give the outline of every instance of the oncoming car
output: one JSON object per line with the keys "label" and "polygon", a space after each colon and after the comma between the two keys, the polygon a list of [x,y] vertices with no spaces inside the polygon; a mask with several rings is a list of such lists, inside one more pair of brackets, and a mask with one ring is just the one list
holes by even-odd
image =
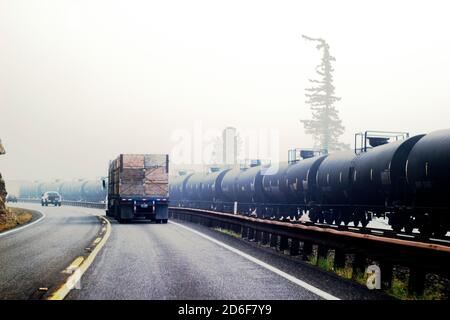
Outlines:
{"label": "oncoming car", "polygon": [[49,206],[47,205],[52,204],[55,206],[61,206],[61,197],[59,193],[55,191],[48,191],[44,193],[41,199],[41,205],[44,206]]}

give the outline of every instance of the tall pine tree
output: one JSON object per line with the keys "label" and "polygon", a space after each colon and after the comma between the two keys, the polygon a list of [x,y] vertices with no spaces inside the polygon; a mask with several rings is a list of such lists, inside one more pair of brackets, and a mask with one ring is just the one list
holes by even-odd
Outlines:
{"label": "tall pine tree", "polygon": [[333,85],[333,70],[332,63],[336,59],[329,53],[329,46],[325,40],[320,38],[311,38],[303,35],[304,39],[318,43],[316,47],[319,51],[322,50],[323,54],[321,63],[315,68],[319,79],[308,79],[313,85],[313,87],[305,89],[307,99],[305,102],[310,105],[312,112],[312,120],[300,120],[304,125],[305,133],[313,135],[315,147],[329,151],[348,149],[349,145],[339,142],[339,137],[344,133],[345,127],[343,126],[338,114],[338,111],[334,105],[340,98],[334,95],[335,89]]}

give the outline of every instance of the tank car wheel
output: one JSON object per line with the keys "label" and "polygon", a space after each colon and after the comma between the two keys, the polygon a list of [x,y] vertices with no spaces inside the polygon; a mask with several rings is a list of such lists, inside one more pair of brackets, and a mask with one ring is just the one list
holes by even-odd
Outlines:
{"label": "tank car wheel", "polygon": [[343,220],[345,226],[349,226],[348,225],[351,221],[352,220],[348,217],[344,217]]}
{"label": "tank car wheel", "polygon": [[327,223],[326,216],[327,215],[322,212],[319,213],[318,222],[322,224],[323,224]]}
{"label": "tank car wheel", "polygon": [[343,212],[338,211],[334,211],[332,217],[334,224],[338,226],[343,222],[342,213]]}
{"label": "tank car wheel", "polygon": [[397,212],[391,212],[388,218],[389,224],[394,232],[399,233],[400,233],[403,227],[403,225],[401,222],[401,218],[400,220]]}
{"label": "tank car wheel", "polygon": [[423,225],[419,227],[419,230],[421,237],[426,238],[430,238],[433,232],[431,226],[426,224],[423,224]]}
{"label": "tank car wheel", "polygon": [[412,234],[413,230],[413,225],[412,225],[408,223],[409,224],[405,225],[404,230],[405,228],[405,233],[410,234]]}
{"label": "tank car wheel", "polygon": [[366,228],[369,223],[369,218],[368,220],[365,216],[361,221],[362,227],[365,228]]}
{"label": "tank car wheel", "polygon": [[319,218],[317,213],[312,210],[310,210],[309,214],[309,218],[311,223],[316,223],[318,219]]}
{"label": "tank car wheel", "polygon": [[436,228],[435,228],[433,233],[434,237],[439,238],[444,238],[447,233],[447,229],[445,227],[441,226],[440,226]]}
{"label": "tank car wheel", "polygon": [[334,215],[333,213],[329,211],[326,211],[322,214],[324,223],[329,224],[333,224],[334,219]]}

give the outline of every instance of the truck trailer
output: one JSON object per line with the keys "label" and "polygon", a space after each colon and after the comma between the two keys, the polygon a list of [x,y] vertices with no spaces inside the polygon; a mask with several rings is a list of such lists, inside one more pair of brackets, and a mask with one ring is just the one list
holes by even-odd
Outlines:
{"label": "truck trailer", "polygon": [[136,218],[143,218],[160,223],[167,223],[168,219],[169,190],[168,185],[169,158],[167,154],[121,154],[115,159],[109,162],[108,181],[107,216],[113,217],[120,223],[128,222]]}

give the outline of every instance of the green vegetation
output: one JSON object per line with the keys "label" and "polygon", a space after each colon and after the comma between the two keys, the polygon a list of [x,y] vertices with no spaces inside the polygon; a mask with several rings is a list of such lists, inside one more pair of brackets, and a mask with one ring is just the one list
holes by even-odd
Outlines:
{"label": "green vegetation", "polygon": [[[396,276],[394,274],[391,285],[391,288],[385,290],[386,293],[398,299],[407,300],[443,300],[448,299],[448,294],[445,293],[447,285],[434,279],[434,281],[427,281],[430,283],[426,287],[423,295],[417,295],[408,293],[408,277],[400,275]],[[317,255],[313,254],[307,257],[309,263],[317,266],[323,270],[334,273],[346,279],[352,280],[360,284],[365,286],[369,275],[364,272],[358,272],[354,275],[352,268],[349,267],[334,269],[334,256],[320,257],[317,262]]]}
{"label": "green vegetation", "polygon": [[313,254],[309,255],[306,257],[308,258],[307,262],[313,265],[317,265],[317,255]]}
{"label": "green vegetation", "polygon": [[219,228],[213,228],[213,230],[229,235],[233,237],[240,238],[241,238],[241,234],[234,232],[235,231]]}
{"label": "green vegetation", "polygon": [[391,288],[387,290],[387,293],[393,296],[403,300],[407,299],[408,297],[407,283],[399,279],[393,277],[392,281]]}
{"label": "green vegetation", "polygon": [[363,285],[366,285],[369,274],[368,274],[364,272],[356,272],[356,274],[352,274],[353,280]]}
{"label": "green vegetation", "polygon": [[318,260],[317,264],[319,268],[320,268],[327,271],[332,271],[334,270],[332,261],[328,258],[320,257]]}
{"label": "green vegetation", "polygon": [[334,272],[341,277],[348,279],[351,279],[352,277],[352,268],[347,267],[345,268],[337,268]]}
{"label": "green vegetation", "polygon": [[449,298],[445,293],[445,285],[441,283],[434,283],[426,287],[424,291],[423,295],[412,294],[408,293],[408,287],[407,282],[403,280],[393,276],[391,288],[387,290],[387,293],[399,299],[406,300],[444,300]]}

